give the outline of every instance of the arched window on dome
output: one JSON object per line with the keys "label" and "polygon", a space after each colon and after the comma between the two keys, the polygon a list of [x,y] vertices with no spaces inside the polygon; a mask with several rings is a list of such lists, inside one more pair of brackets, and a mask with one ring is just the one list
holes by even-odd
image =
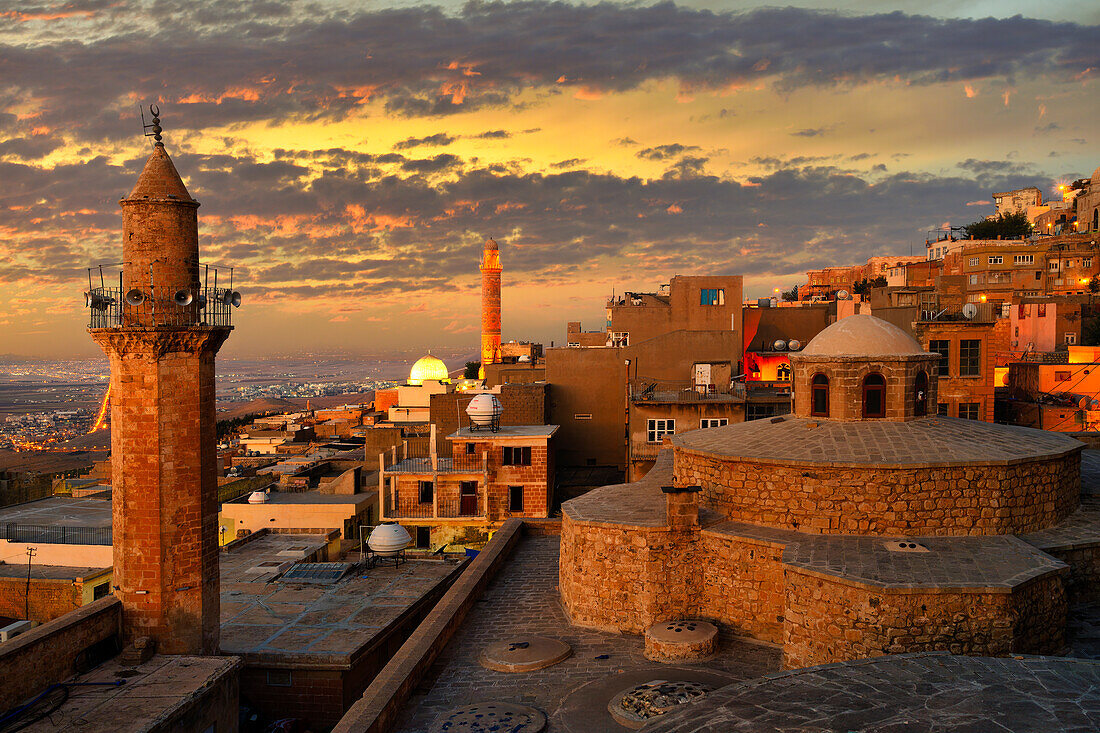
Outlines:
{"label": "arched window on dome", "polygon": [[829,417],[829,381],[826,375],[819,373],[813,376],[811,384],[811,408],[810,412],[811,416],[824,417]]}
{"label": "arched window on dome", "polygon": [[870,373],[863,379],[863,418],[883,418],[886,414],[886,386],[884,377],[878,373]]}
{"label": "arched window on dome", "polygon": [[925,371],[921,370],[916,376],[914,386],[914,399],[915,397],[914,412],[914,416],[923,416],[927,415],[927,409],[928,377]]}

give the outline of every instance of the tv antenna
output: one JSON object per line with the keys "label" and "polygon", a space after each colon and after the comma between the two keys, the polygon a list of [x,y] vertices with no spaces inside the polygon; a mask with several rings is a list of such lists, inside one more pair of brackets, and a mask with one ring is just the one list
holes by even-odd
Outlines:
{"label": "tv antenna", "polygon": [[149,110],[152,116],[152,121],[147,123],[144,116],[144,110],[141,110],[141,114],[144,137],[153,137],[155,141],[155,145],[163,145],[161,136],[162,130],[160,123],[160,112],[158,104],[149,104]]}

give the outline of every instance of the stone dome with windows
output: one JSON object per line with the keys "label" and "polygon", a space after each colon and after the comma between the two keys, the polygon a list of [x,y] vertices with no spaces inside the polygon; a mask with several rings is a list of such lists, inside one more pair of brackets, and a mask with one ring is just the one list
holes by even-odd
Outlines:
{"label": "stone dome with windows", "polygon": [[[1081,584],[1100,564],[1100,508],[1081,504],[1081,443],[1063,434],[936,415],[936,360],[902,330],[871,316],[850,316],[822,331],[803,351],[792,355],[794,414],[678,434],[640,482],[597,489],[563,504],[560,587],[564,606],[575,624],[638,634],[654,623],[680,618],[701,618],[733,632],[784,645],[784,666],[795,667],[894,653],[941,650],[967,654],[1052,653],[1063,644],[1067,602],[1079,601]],[[1081,551],[1082,526],[1091,539]]]}
{"label": "stone dome with windows", "polygon": [[854,315],[837,321],[814,337],[803,350],[790,355],[794,380],[794,414],[799,417],[811,417],[826,420],[861,420],[872,419],[901,421],[924,417],[936,403],[935,365],[939,356],[926,352],[916,340],[895,325],[870,315]]}

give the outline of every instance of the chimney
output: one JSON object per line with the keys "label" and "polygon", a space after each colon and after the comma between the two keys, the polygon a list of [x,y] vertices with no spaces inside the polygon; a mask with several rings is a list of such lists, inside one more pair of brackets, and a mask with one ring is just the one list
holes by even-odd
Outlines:
{"label": "chimney", "polygon": [[699,513],[697,493],[701,491],[701,486],[666,486],[661,488],[666,497],[666,514],[668,526],[672,531],[689,531],[699,527]]}

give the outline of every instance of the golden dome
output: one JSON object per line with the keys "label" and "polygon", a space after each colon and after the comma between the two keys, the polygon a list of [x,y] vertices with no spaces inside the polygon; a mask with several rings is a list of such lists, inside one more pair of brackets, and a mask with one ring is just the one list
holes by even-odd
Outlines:
{"label": "golden dome", "polygon": [[407,383],[416,386],[422,385],[425,380],[449,381],[449,374],[448,369],[443,361],[429,354],[416,361],[411,369]]}

